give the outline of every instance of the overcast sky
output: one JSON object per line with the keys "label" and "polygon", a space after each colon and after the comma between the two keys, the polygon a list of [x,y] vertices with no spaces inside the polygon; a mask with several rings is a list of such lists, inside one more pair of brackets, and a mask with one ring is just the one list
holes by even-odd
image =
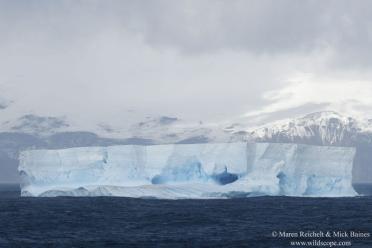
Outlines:
{"label": "overcast sky", "polygon": [[0,112],[3,120],[27,113],[42,115],[64,116],[85,123],[126,121],[134,115],[169,115],[191,120],[222,121],[241,117],[259,121],[296,116],[319,110],[334,110],[352,115],[372,117],[372,1],[286,1],[280,0],[236,1],[232,0],[194,1],[106,1],[64,1],[0,0]]}

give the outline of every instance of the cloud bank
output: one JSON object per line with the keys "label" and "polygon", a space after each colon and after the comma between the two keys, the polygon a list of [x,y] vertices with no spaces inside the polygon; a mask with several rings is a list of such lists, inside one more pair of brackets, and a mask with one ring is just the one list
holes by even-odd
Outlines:
{"label": "cloud bank", "polygon": [[273,115],[280,118],[311,111],[330,109],[358,115],[372,116],[371,88],[372,78],[370,71],[372,60],[369,50],[372,44],[371,17],[372,5],[370,1],[223,1],[66,1],[9,1],[0,2],[0,78],[1,96],[14,102],[9,107],[2,109],[3,119],[11,118],[30,113],[43,115],[64,116],[81,124],[106,123],[117,125],[149,115],[160,115],[175,116],[186,119],[210,121],[228,120],[243,116],[250,120],[258,116]]}

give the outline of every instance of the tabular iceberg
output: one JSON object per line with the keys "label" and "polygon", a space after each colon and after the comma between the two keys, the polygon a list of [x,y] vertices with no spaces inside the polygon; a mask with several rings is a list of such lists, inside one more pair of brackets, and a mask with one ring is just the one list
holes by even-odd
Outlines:
{"label": "tabular iceberg", "polygon": [[21,152],[19,170],[21,177],[22,196],[103,196],[148,197],[176,199],[181,198],[221,198],[266,195],[309,196],[352,196],[357,195],[352,186],[352,169],[355,152],[354,148],[314,146],[291,144],[267,143],[209,143],[205,144],[178,144],[145,146],[129,145],[105,147],[86,147],[57,150],[32,150]]}

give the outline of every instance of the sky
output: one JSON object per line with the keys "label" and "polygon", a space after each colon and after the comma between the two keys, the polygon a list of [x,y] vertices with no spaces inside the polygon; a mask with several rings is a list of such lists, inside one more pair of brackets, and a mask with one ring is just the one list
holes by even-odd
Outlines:
{"label": "sky", "polygon": [[196,0],[180,1],[146,0],[126,1],[64,0],[60,1],[26,0],[0,0],[0,111],[2,121],[30,113],[45,116],[62,116],[84,125],[99,123],[119,124],[149,115],[174,116],[182,119],[215,122],[238,119],[244,119],[256,123],[297,116],[317,111],[332,110],[349,115],[372,118],[372,1],[339,1],[235,0]]}

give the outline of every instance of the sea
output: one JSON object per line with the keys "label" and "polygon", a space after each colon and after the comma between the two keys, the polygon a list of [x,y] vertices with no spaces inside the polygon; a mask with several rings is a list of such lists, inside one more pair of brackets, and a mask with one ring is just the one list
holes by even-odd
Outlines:
{"label": "sea", "polygon": [[[138,199],[115,197],[56,197],[52,198],[20,197],[19,185],[2,184],[0,188],[0,247],[197,247],[250,247],[254,248],[265,247],[372,247],[372,196],[336,198],[262,197],[225,199],[185,200]],[[372,188],[360,185],[360,190],[367,192]]]}

